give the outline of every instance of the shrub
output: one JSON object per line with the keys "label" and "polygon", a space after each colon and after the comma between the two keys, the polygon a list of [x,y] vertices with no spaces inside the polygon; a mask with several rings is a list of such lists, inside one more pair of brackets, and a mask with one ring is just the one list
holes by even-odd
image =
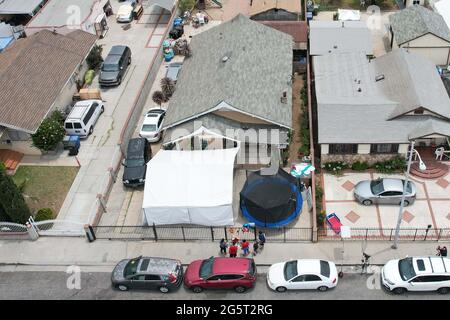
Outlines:
{"label": "shrub", "polygon": [[167,77],[166,77],[162,79],[161,80],[161,88],[164,95],[168,98],[170,98],[173,94],[175,90],[175,85],[173,80]]}
{"label": "shrub", "polygon": [[86,61],[89,67],[89,69],[97,70],[100,66],[103,61],[102,54],[103,47],[100,45],[94,45],[94,46],[86,59]]}
{"label": "shrub", "polygon": [[182,13],[186,11],[191,11],[194,7],[195,3],[196,5],[196,0],[180,0],[179,4],[179,8]]}
{"label": "shrub", "polygon": [[321,211],[319,212],[318,212],[316,217],[317,225],[319,228],[323,226],[326,220],[326,215],[325,211]]}
{"label": "shrub", "polygon": [[400,157],[396,157],[389,160],[388,160],[381,162],[376,162],[374,166],[377,171],[381,173],[392,173],[400,171],[404,169],[405,165],[406,165],[405,160]]}
{"label": "shrub", "polygon": [[0,218],[4,221],[8,221],[16,223],[20,223],[25,224],[30,215],[30,211],[20,191],[10,176],[7,175],[6,171],[2,168],[0,171]]}
{"label": "shrub", "polygon": [[55,110],[51,115],[50,118],[59,123],[64,124],[65,116],[63,112],[59,110]]}
{"label": "shrub", "polygon": [[39,221],[52,220],[54,215],[52,209],[48,208],[41,208],[43,209],[39,209],[34,218],[34,220],[38,222]]}
{"label": "shrub", "polygon": [[86,84],[91,85],[95,76],[95,70],[91,69],[87,71],[84,78]]}
{"label": "shrub", "polygon": [[367,162],[363,161],[357,161],[353,163],[351,167],[353,169],[351,170],[359,171],[363,171],[369,168],[369,166]]}
{"label": "shrub", "polygon": [[343,172],[341,171],[348,168],[348,164],[344,162],[340,161],[336,161],[334,162],[329,162],[322,165],[322,168],[334,175],[339,175]]}
{"label": "shrub", "polygon": [[54,117],[51,117],[44,120],[41,124],[36,133],[32,135],[32,139],[33,145],[43,151],[47,151],[54,150],[57,146],[63,139],[65,135],[65,131],[63,125],[59,120]]}

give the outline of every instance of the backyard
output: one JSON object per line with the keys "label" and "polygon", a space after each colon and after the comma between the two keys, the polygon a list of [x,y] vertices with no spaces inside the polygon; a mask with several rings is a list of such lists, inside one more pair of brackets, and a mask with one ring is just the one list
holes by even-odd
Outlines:
{"label": "backyard", "polygon": [[22,192],[26,202],[29,207],[31,212],[33,213],[42,208],[50,208],[54,213],[54,217],[55,219],[75,178],[78,172],[79,167],[73,167],[59,166],[55,167],[49,166],[20,166],[12,178]]}
{"label": "backyard", "polygon": [[365,1],[365,6],[361,6],[361,0],[318,0],[314,2],[319,6],[319,11],[330,11],[340,9],[352,9],[364,11],[367,7],[371,5],[375,5],[379,6],[383,10],[392,10],[396,8],[396,4],[395,0],[369,0]]}

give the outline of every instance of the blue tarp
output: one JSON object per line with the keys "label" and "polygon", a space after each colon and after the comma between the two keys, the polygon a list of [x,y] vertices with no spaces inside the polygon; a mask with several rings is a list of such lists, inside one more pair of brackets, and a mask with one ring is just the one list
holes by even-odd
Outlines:
{"label": "blue tarp", "polygon": [[5,49],[14,41],[14,37],[12,36],[8,37],[0,37],[0,52],[1,52]]}

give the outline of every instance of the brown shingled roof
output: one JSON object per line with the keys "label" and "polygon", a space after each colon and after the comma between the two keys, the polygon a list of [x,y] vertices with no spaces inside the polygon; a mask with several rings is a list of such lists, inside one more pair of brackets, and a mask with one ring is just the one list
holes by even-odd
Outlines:
{"label": "brown shingled roof", "polygon": [[77,30],[65,35],[61,35],[47,30],[43,30],[27,38],[18,40],[9,48],[0,55],[0,125],[30,133],[35,133],[41,122],[47,115],[56,99],[80,63],[84,60],[97,39],[96,36],[83,31]]}
{"label": "brown shingled roof", "polygon": [[273,28],[277,30],[291,35],[296,43],[301,42],[307,42],[307,25],[306,21],[258,21],[265,25]]}

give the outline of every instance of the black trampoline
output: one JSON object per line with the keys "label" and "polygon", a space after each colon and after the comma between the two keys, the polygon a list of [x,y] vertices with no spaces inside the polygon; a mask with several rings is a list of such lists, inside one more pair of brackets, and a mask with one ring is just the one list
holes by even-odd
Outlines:
{"label": "black trampoline", "polygon": [[290,223],[300,214],[303,202],[301,194],[297,184],[297,180],[280,168],[276,175],[266,176],[262,176],[260,172],[253,172],[248,175],[247,180],[240,194],[240,208],[245,218],[259,227],[274,228],[280,227]]}

